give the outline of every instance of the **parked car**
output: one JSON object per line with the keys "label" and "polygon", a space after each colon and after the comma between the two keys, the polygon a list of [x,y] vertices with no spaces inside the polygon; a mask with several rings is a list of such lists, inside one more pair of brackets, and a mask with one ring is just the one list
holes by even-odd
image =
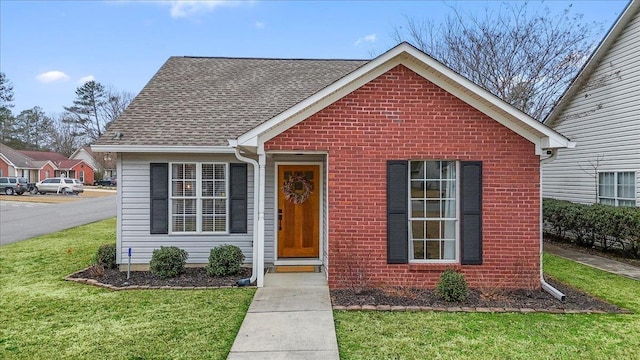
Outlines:
{"label": "parked car", "polygon": [[83,192],[83,185],[81,181],[77,179],[58,177],[56,178],[48,178],[37,183],[36,184],[36,191],[42,194],[50,193],[73,194],[78,194]]}
{"label": "parked car", "polygon": [[107,178],[100,180],[94,181],[93,185],[96,186],[116,186],[117,184],[117,178],[115,177],[110,177],[112,178]]}
{"label": "parked car", "polygon": [[29,191],[29,184],[27,179],[23,177],[0,177],[0,192],[9,195],[15,195],[13,194],[21,195],[25,192]]}

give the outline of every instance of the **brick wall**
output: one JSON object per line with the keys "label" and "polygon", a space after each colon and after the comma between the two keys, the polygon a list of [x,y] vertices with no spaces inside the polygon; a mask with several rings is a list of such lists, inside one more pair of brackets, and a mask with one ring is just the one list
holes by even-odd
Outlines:
{"label": "brick wall", "polygon": [[539,163],[533,144],[403,66],[399,65],[333,104],[286,131],[265,144],[266,151],[289,150],[328,151],[329,251],[329,283],[332,288],[388,285],[434,287],[442,271],[450,265],[386,264],[386,161],[411,159],[474,160],[483,161],[483,265],[465,266],[456,265],[465,275],[471,286],[524,288],[539,287]]}

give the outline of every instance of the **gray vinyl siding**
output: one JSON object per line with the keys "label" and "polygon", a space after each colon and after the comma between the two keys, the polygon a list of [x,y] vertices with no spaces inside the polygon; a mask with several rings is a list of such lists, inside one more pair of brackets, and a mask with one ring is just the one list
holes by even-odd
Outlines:
{"label": "gray vinyl siding", "polygon": [[151,258],[152,251],[163,246],[176,246],[187,251],[190,255],[186,263],[195,264],[204,264],[208,262],[208,258],[211,248],[221,245],[230,244],[241,248],[245,256],[245,263],[252,263],[253,205],[253,166],[248,166],[248,234],[202,235],[176,235],[150,234],[150,181],[149,176],[150,162],[241,162],[231,155],[147,154],[123,154],[119,159],[121,168],[119,174],[119,192],[122,200],[118,218],[119,225],[118,229],[119,263],[126,263],[126,259],[128,248],[132,249],[132,264],[148,264]]}
{"label": "gray vinyl siding", "polygon": [[595,203],[597,175],[593,165],[600,159],[597,172],[632,171],[636,172],[636,206],[640,206],[640,64],[637,59],[640,52],[640,11],[636,13],[609,49],[590,76],[584,88],[576,92],[565,108],[554,121],[554,129],[577,143],[576,149],[559,149],[557,159],[543,167],[543,193],[545,197],[568,200],[580,203]]}

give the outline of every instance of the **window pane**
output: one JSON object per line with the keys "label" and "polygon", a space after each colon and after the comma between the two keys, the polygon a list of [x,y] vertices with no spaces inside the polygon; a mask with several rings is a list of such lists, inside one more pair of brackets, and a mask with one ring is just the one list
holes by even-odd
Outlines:
{"label": "window pane", "polygon": [[226,165],[222,164],[215,164],[215,171],[214,178],[217,180],[226,180]]}
{"label": "window pane", "polygon": [[440,198],[441,195],[440,190],[440,181],[427,181],[426,184],[426,189],[427,197],[430,198]]}
{"label": "window pane", "polygon": [[214,196],[214,182],[212,181],[203,181],[202,184],[202,196],[209,197]]}
{"label": "window pane", "polygon": [[442,217],[449,218],[455,218],[456,216],[456,202],[454,201],[442,201],[443,208],[442,211]]}
{"label": "window pane", "polygon": [[630,199],[635,198],[635,173],[631,172],[623,172],[618,174],[618,198],[623,198]]}
{"label": "window pane", "polygon": [[223,181],[216,181],[215,184],[215,191],[214,195],[217,197],[222,197],[226,196],[226,183]]}
{"label": "window pane", "polygon": [[213,180],[214,178],[214,164],[202,164],[202,179],[205,180]]}
{"label": "window pane", "polygon": [[422,241],[414,241],[412,242],[413,254],[413,258],[416,259],[425,259],[425,243]]}
{"label": "window pane", "polygon": [[215,231],[219,231],[221,232],[226,231],[226,218],[222,217],[216,217],[215,220]]}
{"label": "window pane", "polygon": [[427,224],[426,231],[426,238],[429,239],[439,239],[440,237],[440,221],[426,221],[426,226]]}
{"label": "window pane", "polygon": [[599,195],[603,197],[614,197],[614,173],[599,173]]}
{"label": "window pane", "polygon": [[445,181],[442,181],[441,188],[442,197],[445,198],[455,199],[456,197],[456,185],[455,181],[449,180]]}
{"label": "window pane", "polygon": [[210,232],[214,231],[214,224],[213,217],[211,216],[203,216],[202,221],[202,231],[205,232]]}
{"label": "window pane", "polygon": [[411,222],[412,228],[412,238],[417,240],[420,239],[424,239],[425,237],[425,222],[423,221],[413,221]]}
{"label": "window pane", "polygon": [[446,221],[442,221],[443,233],[442,239],[446,239],[455,240],[456,238],[455,230],[456,228],[456,221],[448,220]]}
{"label": "window pane", "polygon": [[214,214],[214,210],[213,204],[214,200],[212,199],[203,199],[202,202],[202,214],[205,215],[210,215]]}
{"label": "window pane", "polygon": [[426,205],[427,205],[426,217],[434,218],[438,218],[441,217],[440,208],[440,201],[438,200],[432,201],[434,200],[429,200]]}
{"label": "window pane", "polygon": [[412,182],[411,180],[411,197],[414,198],[424,198],[426,197],[425,188],[425,182],[423,181],[417,181],[413,180]]}
{"label": "window pane", "polygon": [[442,179],[455,180],[456,178],[456,162],[454,161],[443,161],[442,164]]}
{"label": "window pane", "polygon": [[426,173],[426,178],[429,179],[440,179],[440,162],[438,161],[427,161],[426,163],[425,161]]}
{"label": "window pane", "polygon": [[618,205],[624,207],[635,207],[635,200],[619,200]]}
{"label": "window pane", "polygon": [[424,162],[420,161],[413,161],[410,163],[411,167],[411,179],[424,179],[425,172],[424,167]]}
{"label": "window pane", "polygon": [[415,200],[411,201],[411,217],[416,218],[424,218],[425,216],[425,201],[421,200]]}
{"label": "window pane", "polygon": [[226,215],[226,199],[215,199],[215,214],[218,215]]}
{"label": "window pane", "polygon": [[426,259],[440,259],[440,241],[427,241],[426,244]]}
{"label": "window pane", "polygon": [[602,198],[600,200],[601,205],[602,204],[615,206],[615,201],[614,199]]}
{"label": "window pane", "polygon": [[443,251],[442,258],[446,260],[454,260],[455,258],[455,240],[447,240],[443,241]]}

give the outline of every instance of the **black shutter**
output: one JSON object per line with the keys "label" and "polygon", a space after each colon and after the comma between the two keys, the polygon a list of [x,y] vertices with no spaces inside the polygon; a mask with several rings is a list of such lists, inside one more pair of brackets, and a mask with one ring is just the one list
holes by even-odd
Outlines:
{"label": "black shutter", "polygon": [[247,163],[232,163],[230,166],[230,217],[229,221],[230,227],[230,233],[247,233],[247,213],[248,209],[247,202]]}
{"label": "black shutter", "polygon": [[150,163],[150,234],[167,234],[168,232],[168,176],[168,163]]}
{"label": "black shutter", "polygon": [[408,262],[408,162],[403,160],[389,160],[387,163],[387,262],[390,264],[400,264]]}
{"label": "black shutter", "polygon": [[461,247],[461,263],[464,265],[478,265],[482,264],[482,162],[474,161],[463,161],[461,164]]}

